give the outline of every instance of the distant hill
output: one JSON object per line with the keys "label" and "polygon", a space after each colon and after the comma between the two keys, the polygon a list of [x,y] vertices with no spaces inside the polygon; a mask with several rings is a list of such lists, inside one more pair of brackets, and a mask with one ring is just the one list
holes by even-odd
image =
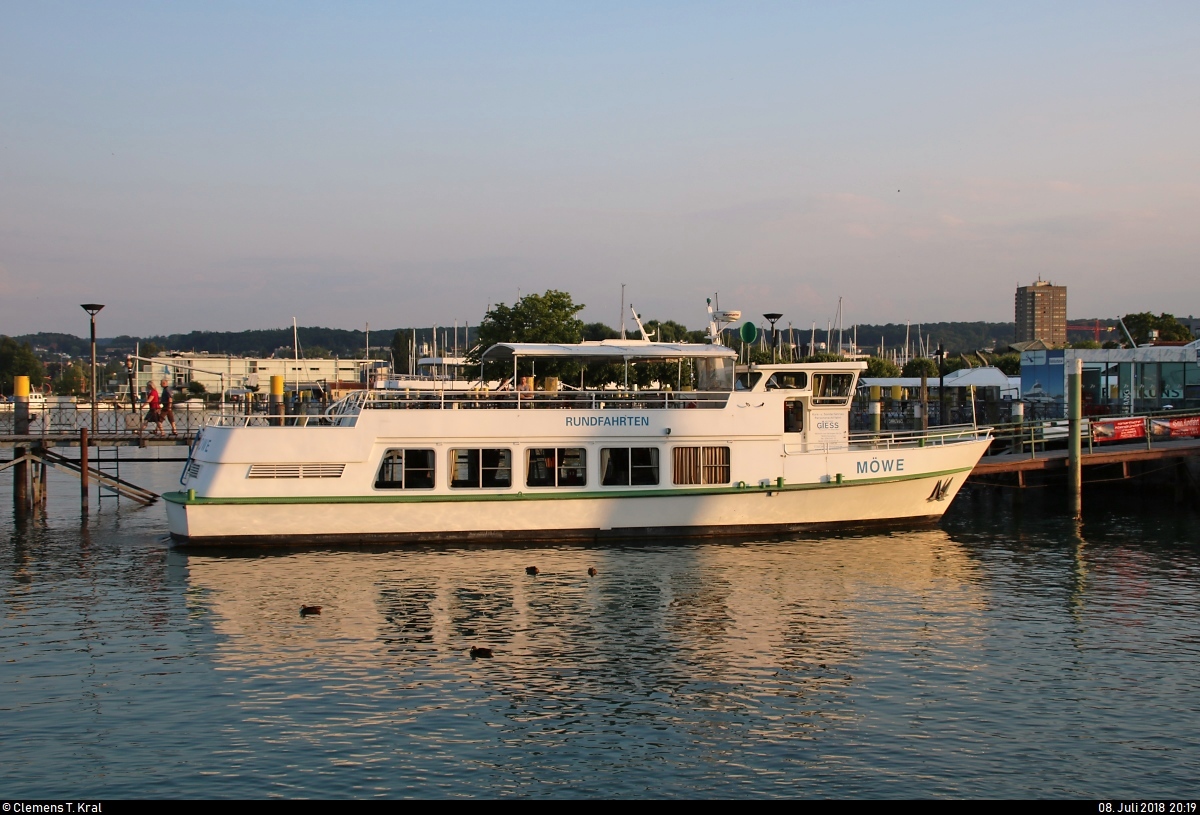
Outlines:
{"label": "distant hill", "polygon": [[[949,353],[955,354],[1009,345],[1015,338],[1015,322],[937,322],[921,324],[859,324],[856,329],[859,347],[869,352],[879,345],[881,336],[885,346],[891,349],[904,347],[906,333],[912,348],[916,351],[919,333],[935,348],[941,342]],[[159,349],[268,357],[275,353],[288,355],[293,347],[292,327],[234,332],[193,331],[189,333],[143,337],[121,336],[97,340],[98,345],[104,355],[132,353],[138,344],[152,343]],[[301,326],[298,330],[301,351],[310,356],[327,354],[332,356],[362,358],[366,345],[365,331]],[[29,342],[33,347],[84,358],[89,352],[89,340],[68,334],[42,332],[14,337],[20,342]],[[390,347],[395,332],[400,331],[411,341],[413,328],[371,330],[372,349]],[[416,335],[418,346],[431,344],[432,328],[417,328]],[[439,353],[443,342],[452,342],[453,328],[438,327]],[[1113,318],[1100,318],[1101,340],[1117,338],[1105,331],[1105,327],[1117,324]],[[1072,330],[1067,334],[1071,341],[1092,339],[1092,331]],[[798,342],[806,345],[812,332],[796,327],[795,334]],[[854,335],[854,327],[843,328],[843,342],[850,343]],[[459,327],[460,354],[466,352],[465,330]],[[1073,320],[1072,325],[1093,326],[1097,318]],[[825,329],[817,329],[817,342],[826,342]],[[472,342],[477,336],[477,328],[472,326],[470,335]],[[836,344],[836,329],[831,340]]]}
{"label": "distant hill", "polygon": [[[990,350],[998,344],[1006,346],[1015,338],[1015,322],[937,322],[920,324],[886,324],[882,325],[862,324],[857,325],[857,339],[860,350],[869,351],[879,346],[881,336],[884,346],[890,349],[904,347],[906,336],[915,354],[920,335],[933,350],[940,342],[949,353],[968,353],[981,349]],[[849,343],[853,336],[854,328],[843,329],[843,342]],[[818,330],[818,342],[824,340],[824,330]],[[836,329],[833,333],[833,343],[838,342]],[[806,342],[810,332],[804,332]]]}
{"label": "distant hill", "polygon": [[[104,354],[133,353],[138,344],[153,343],[158,349],[231,355],[268,357],[283,348],[283,354],[290,354],[293,348],[293,331],[291,327],[233,332],[194,331],[186,334],[161,335],[142,337],[122,336],[97,340],[98,349]],[[308,355],[324,355],[361,358],[366,350],[366,333],[362,330],[348,330],[314,327],[300,327],[297,331],[301,352]],[[66,334],[42,332],[14,337],[18,340],[53,353],[65,353],[75,357],[84,357],[91,353],[89,339]],[[414,330],[392,328],[369,332],[374,356],[379,354],[379,349],[390,347],[395,333],[400,330],[410,342]],[[444,343],[453,344],[453,327],[438,327],[439,354]],[[418,344],[431,344],[433,328],[417,328],[416,335]],[[466,331],[459,327],[459,351],[465,353]],[[477,329],[473,326],[469,334],[473,340],[477,335]]]}

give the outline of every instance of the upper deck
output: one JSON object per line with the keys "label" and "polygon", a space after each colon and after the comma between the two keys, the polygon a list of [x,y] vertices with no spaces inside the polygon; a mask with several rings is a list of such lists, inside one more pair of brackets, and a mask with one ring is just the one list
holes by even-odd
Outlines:
{"label": "upper deck", "polygon": [[[739,392],[787,391],[789,396],[803,398],[814,407],[846,408],[853,396],[855,381],[866,365],[857,361],[736,366],[736,352],[724,346],[628,341],[607,341],[577,345],[500,343],[483,354],[483,359],[512,360],[513,376],[494,388],[478,380],[469,389],[406,388],[402,382],[387,388],[353,393],[330,408],[329,417],[349,417],[363,410],[428,409],[541,409],[620,410],[724,409]],[[573,360],[585,364],[624,364],[624,385],[615,383],[595,389],[561,383],[556,377],[519,376],[519,360],[530,359],[535,370],[537,360]],[[639,362],[678,363],[674,383],[659,381],[648,387],[628,386],[628,366]],[[689,364],[686,386],[683,364]]]}

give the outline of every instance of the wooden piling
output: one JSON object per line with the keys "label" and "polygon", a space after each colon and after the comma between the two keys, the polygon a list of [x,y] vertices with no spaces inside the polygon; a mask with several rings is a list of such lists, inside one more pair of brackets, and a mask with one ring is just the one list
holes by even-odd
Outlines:
{"label": "wooden piling", "polygon": [[922,370],[921,377],[921,425],[919,429],[924,431],[928,431],[928,376],[926,371]]}
{"label": "wooden piling", "polygon": [[80,448],[81,452],[80,456],[81,476],[80,482],[81,486],[81,512],[84,517],[89,513],[89,449],[88,428],[80,428]]}
{"label": "wooden piling", "polygon": [[1011,452],[1015,453],[1019,453],[1023,446],[1023,440],[1022,436],[1024,420],[1024,403],[1018,400],[1012,403],[1011,417],[1011,421],[1015,426],[1014,439]]}
{"label": "wooden piling", "polygon": [[1079,519],[1082,513],[1082,445],[1081,441],[1082,411],[1082,358],[1072,359],[1067,379],[1068,399],[1068,480],[1069,504],[1074,518]]}

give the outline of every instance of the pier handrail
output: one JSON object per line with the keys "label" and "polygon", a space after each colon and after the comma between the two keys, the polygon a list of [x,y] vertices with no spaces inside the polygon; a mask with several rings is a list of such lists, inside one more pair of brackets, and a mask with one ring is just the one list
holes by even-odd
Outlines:
{"label": "pier handrail", "polygon": [[[1107,445],[1126,443],[1136,443],[1151,447],[1154,440],[1200,436],[1200,410],[1178,410],[1149,412],[1132,415],[1105,414],[1082,417],[1080,431],[1090,452],[1096,443]],[[993,426],[996,442],[988,452],[992,454],[1028,451],[1035,455],[1039,448],[1045,451],[1047,443],[1066,442],[1069,430],[1069,421],[1066,417],[999,424]],[[1101,428],[1112,423],[1141,425],[1140,431],[1128,436],[1112,437],[1102,434]]]}

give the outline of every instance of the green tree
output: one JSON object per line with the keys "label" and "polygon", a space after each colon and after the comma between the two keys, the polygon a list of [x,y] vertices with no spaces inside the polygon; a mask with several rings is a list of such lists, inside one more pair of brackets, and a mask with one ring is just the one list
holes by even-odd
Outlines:
{"label": "green tree", "polygon": [[83,395],[90,386],[90,379],[88,373],[81,362],[77,361],[63,366],[60,376],[53,384],[53,391],[59,395]]}
{"label": "green tree", "polygon": [[923,371],[931,378],[938,377],[938,369],[936,360],[924,357],[916,357],[906,362],[902,370],[902,376],[907,377],[920,377]]}
{"label": "green tree", "polygon": [[193,396],[201,397],[205,395],[206,389],[203,383],[197,380],[192,380],[188,385],[188,392]]}
{"label": "green tree", "polygon": [[393,335],[391,346],[391,350],[393,365],[396,371],[410,374],[415,372],[409,370],[411,339],[409,334],[402,330],[397,330]]}
{"label": "green tree", "polygon": [[1018,376],[1020,373],[1020,355],[1016,353],[997,354],[991,358],[990,363],[1008,376]]}
{"label": "green tree", "polygon": [[[525,295],[511,307],[501,302],[486,313],[479,327],[479,345],[470,352],[469,361],[478,363],[483,352],[497,343],[577,343],[582,340],[584,324],[576,315],[586,306],[574,302],[570,294],[556,290],[547,290],[543,295]],[[572,382],[578,377],[579,365],[572,360],[545,360],[536,372],[539,376],[555,375]],[[509,366],[488,361],[484,373],[485,377],[497,377],[512,372]],[[525,375],[533,372],[533,361],[525,358],[517,375]]]}
{"label": "green tree", "polygon": [[32,388],[40,387],[44,377],[44,369],[41,361],[37,359],[29,343],[19,343],[11,337],[0,335],[0,391],[9,394],[13,392],[13,377],[20,375],[28,376]]}
{"label": "green tree", "polygon": [[685,343],[702,344],[706,342],[706,333],[701,330],[692,331],[685,326],[675,321],[669,320],[665,321],[652,320],[644,322],[644,326],[654,341],[676,343]]}
{"label": "green tree", "polygon": [[588,341],[599,341],[607,339],[618,339],[620,332],[601,322],[592,322],[584,325],[582,331],[583,340]]}
{"label": "green tree", "polygon": [[1123,322],[1135,341],[1139,345],[1151,342],[1150,333],[1154,329],[1158,332],[1157,341],[1190,341],[1192,337],[1190,330],[1179,323],[1173,315],[1166,313],[1162,313],[1156,317],[1151,312],[1144,312],[1124,315]]}
{"label": "green tree", "polygon": [[878,357],[872,357],[867,360],[867,369],[862,376],[874,378],[894,378],[901,376],[901,369],[894,363],[889,360]]}

